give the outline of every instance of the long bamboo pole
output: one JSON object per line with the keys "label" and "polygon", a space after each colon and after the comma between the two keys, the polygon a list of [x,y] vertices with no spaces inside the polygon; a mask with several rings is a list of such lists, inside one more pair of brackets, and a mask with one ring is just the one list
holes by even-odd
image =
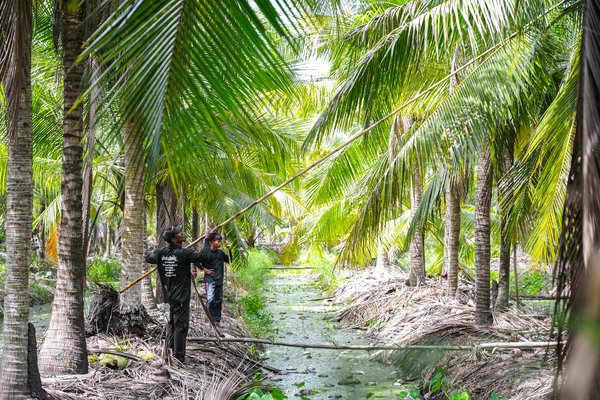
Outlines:
{"label": "long bamboo pole", "polygon": [[254,343],[279,346],[305,348],[329,349],[334,350],[364,350],[368,351],[375,350],[433,350],[456,351],[471,351],[475,349],[492,349],[496,348],[503,349],[512,349],[517,348],[524,349],[554,347],[558,342],[495,342],[467,345],[442,345],[438,346],[432,345],[380,345],[342,345],[319,343],[295,343],[253,338],[237,338],[229,337],[225,338],[205,337],[188,337],[187,340],[193,342],[233,342]]}
{"label": "long bamboo pole", "polygon": [[[503,40],[488,49],[462,66],[416,95],[368,127],[360,131],[322,157],[303,169],[287,180],[276,187],[212,229],[211,233],[216,231],[235,219],[242,215],[298,178],[322,163],[348,146],[361,137],[365,135],[402,110],[439,87],[456,75],[480,60],[486,61],[497,51],[508,42],[517,36],[518,32],[514,32]],[[123,288],[119,293],[122,293],[155,271],[155,267],[139,277]],[[546,11],[543,15],[543,17],[566,2],[565,0]],[[194,245],[204,238],[203,236],[196,239],[186,246],[186,249]]]}
{"label": "long bamboo pole", "polygon": [[[420,93],[399,107],[370,126],[358,132],[346,141],[327,154],[306,167],[284,182],[279,185],[212,229],[211,232],[214,232],[245,213],[289,184],[315,167],[319,165],[348,146],[352,143],[372,130],[397,113],[422,97],[429,93],[472,64],[500,47],[499,44],[489,49],[463,66],[439,81],[435,83],[423,92]],[[157,270],[156,266],[137,278],[120,290],[121,294]],[[203,236],[196,239],[185,247],[190,248],[206,236]],[[515,35],[511,35],[500,44],[503,44]]]}

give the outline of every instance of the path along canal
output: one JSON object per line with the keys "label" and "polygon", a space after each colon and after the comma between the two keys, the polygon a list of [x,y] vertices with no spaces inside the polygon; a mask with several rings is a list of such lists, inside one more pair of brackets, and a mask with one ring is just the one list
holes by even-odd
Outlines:
{"label": "path along canal", "polygon": [[[281,389],[283,393],[291,399],[303,396],[312,400],[327,399],[361,399],[374,398],[397,399],[405,387],[399,385],[394,366],[370,360],[370,355],[367,351],[299,348],[266,345],[266,364],[285,371],[284,374],[277,375],[269,382]],[[273,276],[269,286],[267,308],[273,315],[275,334],[278,340],[297,343],[368,344],[361,332],[346,330],[337,330],[335,324],[326,320],[339,309],[330,302],[317,299],[323,296],[312,284],[312,280],[309,274],[280,273]]]}

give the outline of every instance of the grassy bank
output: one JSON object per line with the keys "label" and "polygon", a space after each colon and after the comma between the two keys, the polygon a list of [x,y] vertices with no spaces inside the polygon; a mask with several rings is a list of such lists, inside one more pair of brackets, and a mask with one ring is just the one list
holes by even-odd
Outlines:
{"label": "grassy bank", "polygon": [[268,250],[252,248],[248,251],[247,260],[247,264],[237,269],[234,274],[234,283],[236,287],[235,291],[242,295],[237,300],[240,306],[241,316],[246,324],[252,335],[258,337],[265,337],[272,334],[272,314],[266,310],[265,304],[266,300],[266,290],[270,274],[269,268],[275,265],[278,256],[273,252]]}

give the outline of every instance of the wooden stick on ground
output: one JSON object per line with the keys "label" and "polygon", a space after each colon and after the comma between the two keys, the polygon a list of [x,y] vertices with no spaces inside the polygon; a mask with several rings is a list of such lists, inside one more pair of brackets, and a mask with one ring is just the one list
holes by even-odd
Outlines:
{"label": "wooden stick on ground", "polygon": [[369,351],[374,350],[434,350],[457,351],[471,351],[475,349],[492,349],[496,348],[503,349],[512,349],[517,348],[521,349],[536,348],[540,348],[556,346],[558,342],[498,342],[484,343],[469,345],[443,345],[439,346],[431,345],[391,345],[387,346],[383,345],[341,345],[318,343],[294,343],[252,338],[226,338],[204,337],[188,337],[188,341],[193,342],[233,342],[256,343],[280,346],[306,348],[314,348],[338,350],[365,350]]}
{"label": "wooden stick on ground", "polygon": [[192,278],[192,282],[197,296],[208,319],[210,324],[218,336],[216,337],[222,337],[223,335],[218,329],[214,320],[208,309],[207,305],[204,302],[197,288],[196,283],[193,277]]}
{"label": "wooden stick on ground", "polygon": [[244,355],[240,355],[224,347],[221,347],[220,350],[226,352],[231,355],[239,358],[243,360],[244,361],[251,363],[260,368],[264,369],[268,371],[276,374],[281,373],[281,370],[270,366],[259,362],[248,357]]}

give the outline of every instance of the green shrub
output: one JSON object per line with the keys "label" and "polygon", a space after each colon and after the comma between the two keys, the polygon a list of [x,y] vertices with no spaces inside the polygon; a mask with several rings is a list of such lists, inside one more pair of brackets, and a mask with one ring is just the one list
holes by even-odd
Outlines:
{"label": "green shrub", "polygon": [[267,278],[270,272],[267,268],[272,267],[275,263],[275,257],[274,253],[267,250],[254,248],[249,250],[247,260],[247,265],[240,268],[235,271],[236,284],[249,293],[261,291],[266,286]]}
{"label": "green shrub", "polygon": [[236,400],[283,400],[288,398],[279,388],[274,387],[269,390],[271,391],[264,392],[260,389],[254,389],[248,393],[245,394],[237,398]]}
{"label": "green shrub", "polygon": [[119,281],[121,268],[121,263],[117,260],[109,258],[99,257],[93,260],[87,267],[87,276],[89,281],[96,282],[115,282]]}
{"label": "green shrub", "polygon": [[37,305],[50,303],[54,299],[55,281],[52,281],[50,286],[43,281],[36,281],[35,278],[30,280],[29,293],[30,291],[30,305]]}
{"label": "green shrub", "polygon": [[[45,273],[36,272],[30,274],[29,285],[30,305],[46,304],[52,301],[54,294],[54,288],[55,282],[53,279],[49,280],[48,279],[44,280],[40,279],[46,277]],[[2,292],[5,282],[6,263],[0,263],[0,292]],[[0,296],[0,302],[4,300]]]}
{"label": "green shrub", "polygon": [[[544,270],[531,270],[523,273],[519,273],[519,293],[526,295],[539,295],[545,293],[549,293],[552,289],[552,280],[550,275]],[[510,287],[511,293],[515,293],[515,283],[513,271],[510,272]],[[490,283],[494,280],[499,283],[499,275],[498,271],[490,271]]]}
{"label": "green shrub", "polygon": [[253,293],[247,296],[246,296],[241,299],[241,304],[243,311],[243,319],[253,336],[262,337],[266,336],[276,332],[272,329],[273,319],[272,314],[266,310],[264,296],[260,293]]}
{"label": "green shrub", "polygon": [[274,331],[271,328],[273,320],[272,314],[265,309],[265,290],[268,279],[271,272],[267,269],[275,264],[276,255],[270,251],[262,249],[250,249],[248,253],[247,264],[235,271],[235,284],[247,294],[239,300],[242,310],[242,316],[252,335],[260,337],[268,335]]}
{"label": "green shrub", "polygon": [[[519,275],[519,292],[526,295],[538,295],[541,293],[549,293],[552,289],[552,277],[544,270],[531,270]],[[510,281],[511,288],[514,288],[514,278],[511,273],[511,283]]]}
{"label": "green shrub", "polygon": [[344,280],[339,274],[339,270],[336,268],[335,263],[337,257],[335,254],[324,252],[317,254],[311,253],[302,255],[302,264],[309,267],[313,267],[318,276],[314,284],[321,290],[329,294],[333,293],[343,282]]}

